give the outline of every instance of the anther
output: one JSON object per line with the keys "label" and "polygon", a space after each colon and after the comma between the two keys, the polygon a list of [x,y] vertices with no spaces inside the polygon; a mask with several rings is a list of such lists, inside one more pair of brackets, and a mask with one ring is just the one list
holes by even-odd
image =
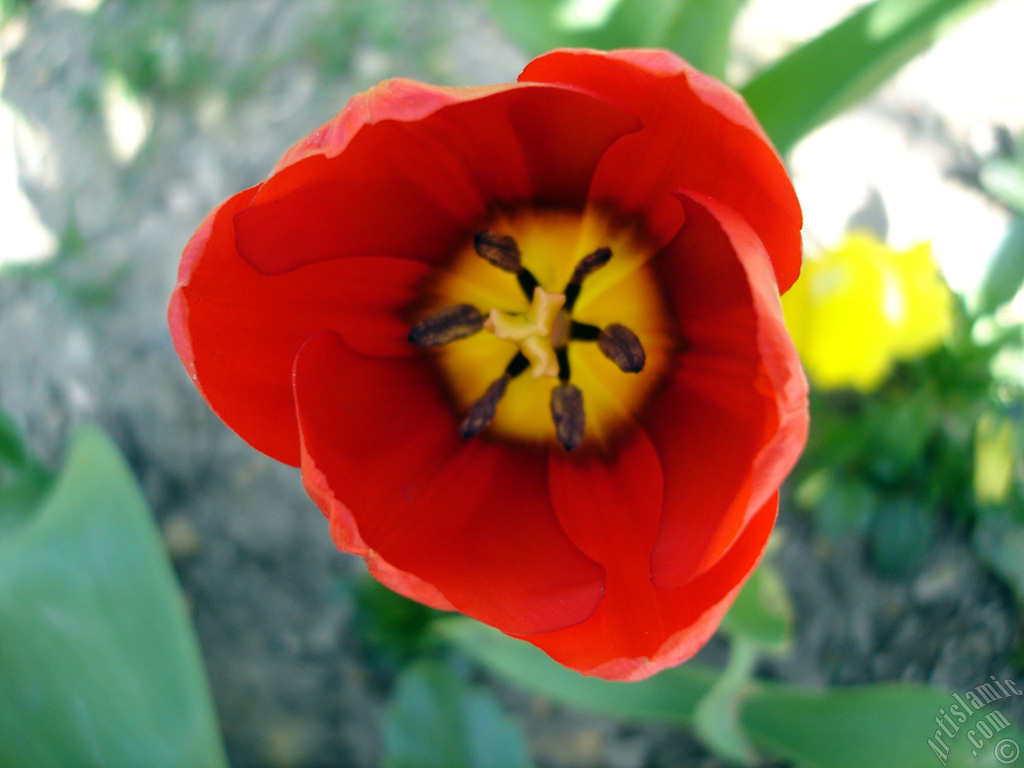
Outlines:
{"label": "anther", "polygon": [[579,446],[583,439],[585,418],[581,391],[571,383],[563,382],[552,388],[550,406],[558,440],[568,452]]}
{"label": "anther", "polygon": [[479,256],[498,268],[516,275],[519,285],[529,299],[533,296],[534,289],[538,286],[538,282],[531,272],[522,265],[521,254],[515,241],[511,236],[505,235],[489,230],[484,230],[474,235],[474,248]]}
{"label": "anther", "polygon": [[505,393],[508,384],[511,379],[510,375],[506,373],[495,381],[488,387],[483,396],[473,403],[468,414],[460,426],[460,432],[463,438],[471,438],[484,429],[494,417],[496,406]]}
{"label": "anther", "polygon": [[607,247],[601,247],[581,259],[577,264],[564,291],[566,297],[565,310],[571,311],[579,295],[584,279],[608,263],[612,256],[612,250]]}
{"label": "anther", "polygon": [[485,318],[477,308],[467,304],[462,304],[449,307],[416,323],[411,329],[408,335],[408,340],[417,346],[424,347],[440,346],[471,335],[479,331],[483,326]]}
{"label": "anther", "polygon": [[631,330],[620,324],[611,324],[600,331],[597,340],[600,351],[623,371],[635,373],[643,370],[646,360],[645,352],[638,338]]}
{"label": "anther", "polygon": [[523,269],[521,261],[521,254],[515,241],[511,236],[500,234],[490,230],[484,230],[474,235],[474,247],[478,255],[500,269],[517,274]]}

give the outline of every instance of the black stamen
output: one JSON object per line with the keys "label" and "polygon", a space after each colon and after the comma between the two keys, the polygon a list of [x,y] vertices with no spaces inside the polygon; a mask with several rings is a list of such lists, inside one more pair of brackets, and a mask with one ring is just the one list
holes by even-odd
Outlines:
{"label": "black stamen", "polygon": [[558,377],[560,381],[565,382],[569,380],[570,376],[570,369],[567,351],[567,347],[561,347],[555,350],[556,357],[558,364]]}
{"label": "black stamen", "polygon": [[[570,381],[571,372],[564,326],[559,326],[556,354],[559,382],[551,389],[550,408],[558,441],[568,452],[576,448],[583,442],[585,422],[582,391]],[[578,322],[570,319],[568,340],[596,341],[601,352],[624,372],[640,372],[646,363],[645,352],[637,336],[625,326],[612,324],[603,329],[591,324]],[[473,334],[484,326],[484,315],[472,305],[463,304],[447,308],[415,324],[409,334],[409,341],[423,347],[442,345]],[[521,289],[531,302],[539,286],[537,279],[522,263],[522,255],[514,238],[488,229],[474,234],[474,249],[479,256],[501,270],[514,274]],[[490,424],[511,380],[530,368],[530,361],[521,350],[508,363],[504,373],[490,384],[480,398],[473,402],[460,426],[460,433],[467,439],[477,435]],[[611,248],[601,247],[584,257],[577,263],[565,288],[564,313],[571,313],[587,277],[608,263],[612,256]]]}
{"label": "black stamen", "polygon": [[416,323],[411,329],[407,339],[418,347],[440,346],[476,333],[483,327],[484,317],[479,310],[467,303],[449,307]]}
{"label": "black stamen", "polygon": [[579,446],[583,439],[585,418],[581,391],[571,383],[565,382],[556,386],[552,389],[550,407],[556,431],[556,437],[566,450],[570,451]]}
{"label": "black stamen", "polygon": [[511,236],[500,234],[490,230],[484,230],[474,235],[474,247],[478,255],[500,269],[517,274],[522,270],[521,254],[515,241]]}
{"label": "black stamen", "polygon": [[515,378],[529,368],[530,364],[529,359],[520,351],[509,363],[504,373],[511,378]]}
{"label": "black stamen", "polygon": [[646,359],[645,352],[638,338],[631,330],[620,324],[612,324],[601,330],[597,340],[598,346],[601,352],[624,372],[640,372],[644,367]]}
{"label": "black stamen", "polygon": [[494,417],[496,406],[504,394],[511,377],[505,374],[493,382],[485,392],[483,396],[473,403],[468,414],[460,426],[460,434],[467,439],[473,437],[486,427]]}
{"label": "black stamen", "polygon": [[598,339],[601,329],[597,326],[580,322],[573,320],[570,326],[570,338],[574,340],[589,341],[594,341]]}
{"label": "black stamen", "polygon": [[528,299],[532,301],[535,289],[538,287],[539,283],[529,270],[522,268],[517,275],[517,280],[522,290]]}
{"label": "black stamen", "polygon": [[612,252],[610,248],[606,247],[601,247],[586,256],[577,264],[571,277],[570,282],[576,284],[581,284],[586,277],[599,269],[608,263],[612,256]]}
{"label": "black stamen", "polygon": [[608,263],[612,256],[612,250],[607,247],[601,247],[581,259],[576,266],[564,291],[566,298],[564,307],[567,312],[572,310],[579,295],[582,284],[585,278]]}
{"label": "black stamen", "polygon": [[566,298],[563,307],[567,313],[572,310],[581,290],[581,284],[571,282],[566,285],[564,292]]}

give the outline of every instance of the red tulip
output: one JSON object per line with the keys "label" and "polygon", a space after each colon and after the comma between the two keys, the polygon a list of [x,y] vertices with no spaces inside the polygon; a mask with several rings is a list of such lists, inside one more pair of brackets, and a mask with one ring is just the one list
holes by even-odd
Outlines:
{"label": "red tulip", "polygon": [[801,213],[783,165],[745,104],[734,92],[665,51],[616,51],[556,51],[530,62],[518,83],[478,88],[441,88],[403,80],[389,80],[354,98],[337,117],[287,151],[265,182],[229,198],[206,218],[184,251],[169,318],[176,349],[203,396],[225,422],[254,447],[301,470],[306,488],[328,519],[338,548],[363,556],[375,578],[402,594],[434,607],[462,612],[539,646],[563,665],[608,679],[635,680],[685,660],[702,647],[759,559],[775,519],[778,487],[801,451],[807,430],[806,385],[778,303],[799,272]]}

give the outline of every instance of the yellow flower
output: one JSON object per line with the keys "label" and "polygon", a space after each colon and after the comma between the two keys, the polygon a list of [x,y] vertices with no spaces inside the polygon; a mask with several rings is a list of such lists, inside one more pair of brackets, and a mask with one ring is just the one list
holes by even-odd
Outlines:
{"label": "yellow flower", "polygon": [[952,327],[952,294],[938,271],[932,255],[930,243],[919,243],[905,251],[895,250],[868,233],[851,232],[837,248],[805,262],[802,276],[783,299],[786,321],[808,373],[820,388],[852,387],[866,393],[882,383],[896,361],[912,359],[929,351],[946,339]]}

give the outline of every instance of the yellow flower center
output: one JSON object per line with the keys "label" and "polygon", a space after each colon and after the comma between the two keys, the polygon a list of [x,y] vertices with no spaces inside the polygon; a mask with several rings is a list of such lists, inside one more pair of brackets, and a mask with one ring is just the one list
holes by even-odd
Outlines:
{"label": "yellow flower center", "polygon": [[675,339],[664,301],[649,263],[654,250],[637,226],[591,210],[584,214],[549,210],[530,210],[496,216],[456,253],[448,266],[427,290],[428,297],[409,338],[420,346],[430,347],[461,418],[463,435],[531,442],[559,442],[569,450],[587,442],[604,444],[632,425],[631,415],[637,412],[666,373]]}

